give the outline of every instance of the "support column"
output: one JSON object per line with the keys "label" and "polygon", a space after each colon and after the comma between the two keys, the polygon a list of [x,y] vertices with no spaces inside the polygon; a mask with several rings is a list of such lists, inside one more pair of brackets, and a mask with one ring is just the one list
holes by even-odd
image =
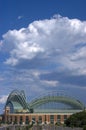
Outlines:
{"label": "support column", "polygon": [[50,124],[50,115],[48,115],[48,121]]}
{"label": "support column", "polygon": [[32,122],[32,115],[29,115],[29,119],[31,125]]}
{"label": "support column", "polygon": [[35,116],[36,123],[38,123],[38,119],[39,117],[40,116],[36,115]]}
{"label": "support column", "polygon": [[57,115],[54,115],[54,125],[57,121]]}
{"label": "support column", "polygon": [[19,114],[17,117],[17,124],[19,124],[20,120]]}
{"label": "support column", "polygon": [[14,114],[12,117],[12,123],[14,123]]}
{"label": "support column", "polygon": [[61,115],[61,123],[64,124],[64,115]]}
{"label": "support column", "polygon": [[46,123],[49,124],[50,122],[50,115],[46,115]]}
{"label": "support column", "polygon": [[42,115],[42,124],[45,124],[45,116],[47,115]]}
{"label": "support column", "polygon": [[22,115],[23,120],[22,124],[25,124],[26,116],[24,115]]}

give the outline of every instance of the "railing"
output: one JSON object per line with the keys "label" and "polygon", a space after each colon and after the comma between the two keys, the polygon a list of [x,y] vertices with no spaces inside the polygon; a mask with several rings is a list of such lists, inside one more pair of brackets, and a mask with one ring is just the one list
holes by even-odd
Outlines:
{"label": "railing", "polygon": [[78,128],[64,127],[55,125],[51,124],[53,125],[33,125],[33,127],[31,128],[29,128],[25,125],[12,125],[0,127],[0,130],[83,130],[83,128]]}
{"label": "railing", "polygon": [[26,125],[4,125],[0,127],[0,130],[32,130]]}

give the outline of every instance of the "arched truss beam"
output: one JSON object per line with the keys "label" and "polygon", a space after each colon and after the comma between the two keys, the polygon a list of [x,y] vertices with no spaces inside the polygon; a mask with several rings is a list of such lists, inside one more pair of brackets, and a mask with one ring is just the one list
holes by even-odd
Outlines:
{"label": "arched truss beam", "polygon": [[33,100],[29,105],[31,109],[32,107],[33,109],[36,108],[41,105],[49,102],[57,102],[60,103],[58,102],[69,105],[74,109],[80,109],[80,110],[84,109],[84,106],[80,101],[76,100],[73,98],[68,97],[64,96],[46,96],[42,97],[38,99]]}
{"label": "arched truss beam", "polygon": [[25,109],[29,109],[29,107],[26,102],[26,98],[24,93],[21,91],[15,90],[13,91],[12,91],[8,97],[6,104],[6,105],[10,102],[8,101],[12,101],[20,103],[23,108]]}
{"label": "arched truss beam", "polygon": [[23,108],[24,109],[28,109],[30,111],[32,109],[36,108],[41,105],[49,102],[56,102],[65,104],[69,105],[74,109],[78,109],[83,110],[84,109],[84,105],[79,101],[73,98],[66,96],[62,94],[63,95],[59,94],[59,96],[57,93],[53,93],[46,95],[45,95],[34,100],[27,105],[26,98],[24,92],[16,90],[15,90],[11,92],[7,100],[6,105],[7,107],[7,105],[10,101],[13,102],[18,102]]}

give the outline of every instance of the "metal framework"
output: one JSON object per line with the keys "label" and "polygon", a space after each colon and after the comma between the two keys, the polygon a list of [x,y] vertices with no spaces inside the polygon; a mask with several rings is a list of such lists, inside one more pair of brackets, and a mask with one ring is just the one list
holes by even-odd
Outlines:
{"label": "metal framework", "polygon": [[34,99],[34,100],[29,103],[30,108],[36,108],[43,104],[50,103],[48,102],[53,102],[56,103],[54,102],[62,103],[66,105],[68,105],[72,108],[70,109],[84,109],[84,105],[78,100],[76,100],[76,99],[66,95],[65,94],[63,91],[58,91],[60,92],[52,91],[54,92],[50,92],[41,96],[39,96],[39,97]]}
{"label": "metal framework", "polygon": [[39,99],[37,99],[33,101],[29,104],[31,108],[33,108],[41,105],[49,102],[58,102],[63,103],[69,105],[74,109],[83,109],[84,107],[81,102],[78,101],[68,97],[61,96],[57,97],[51,96],[52,97],[46,96],[48,97],[43,97]]}
{"label": "metal framework", "polygon": [[[6,104],[6,106],[11,106],[11,107],[15,113],[15,109],[16,110],[18,111],[19,109],[24,110],[28,110],[28,112],[31,112],[32,109],[35,113],[34,109],[35,110],[36,108],[36,111],[43,111],[37,108],[40,108],[38,107],[44,105],[48,103],[54,103],[55,106],[55,103],[61,103],[67,105],[69,105],[71,108],[71,110],[82,110],[84,109],[84,105],[78,100],[77,100],[74,98],[72,98],[66,95],[63,94],[65,93],[54,92],[48,93],[45,95],[39,96],[41,97],[36,98],[33,100],[28,104],[26,101],[26,99],[24,91],[21,91],[16,90],[12,91],[8,97]],[[50,112],[55,110],[52,108],[52,104],[51,106],[51,110],[49,110]],[[44,111],[46,112],[46,108],[43,106]]]}
{"label": "metal framework", "polygon": [[13,109],[18,109],[16,110],[21,109],[22,109],[26,110],[24,109],[29,110],[28,105],[26,102],[26,99],[24,91],[13,90],[10,94],[7,99],[6,106],[10,106],[9,105],[13,106]]}

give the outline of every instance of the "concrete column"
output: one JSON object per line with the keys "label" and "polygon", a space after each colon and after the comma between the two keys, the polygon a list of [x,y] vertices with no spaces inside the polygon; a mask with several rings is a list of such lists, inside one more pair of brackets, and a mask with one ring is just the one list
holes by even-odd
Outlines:
{"label": "concrete column", "polygon": [[42,124],[46,123],[45,122],[45,115],[42,115]]}
{"label": "concrete column", "polygon": [[26,116],[24,115],[22,115],[23,120],[22,124],[25,124]]}
{"label": "concrete column", "polygon": [[28,123],[30,123],[30,116],[28,114]]}
{"label": "concrete column", "polygon": [[12,117],[12,123],[14,123],[14,114]]}
{"label": "concrete column", "polygon": [[54,125],[57,121],[57,115],[54,115]]}
{"label": "concrete column", "polygon": [[19,114],[17,117],[17,124],[19,124],[20,120]]}
{"label": "concrete column", "polygon": [[8,119],[8,120],[11,124],[12,120],[11,122],[11,116],[9,114]]}
{"label": "concrete column", "polygon": [[61,115],[61,123],[64,124],[64,115]]}
{"label": "concrete column", "polygon": [[5,114],[5,122],[7,122],[7,116]]}
{"label": "concrete column", "polygon": [[49,124],[50,122],[50,115],[46,115],[46,123]]}
{"label": "concrete column", "polygon": [[50,124],[50,115],[48,115],[48,121]]}
{"label": "concrete column", "polygon": [[40,116],[36,115],[35,114],[36,122],[38,122],[39,117]]}
{"label": "concrete column", "polygon": [[29,115],[29,119],[31,125],[32,122],[32,115]]}

